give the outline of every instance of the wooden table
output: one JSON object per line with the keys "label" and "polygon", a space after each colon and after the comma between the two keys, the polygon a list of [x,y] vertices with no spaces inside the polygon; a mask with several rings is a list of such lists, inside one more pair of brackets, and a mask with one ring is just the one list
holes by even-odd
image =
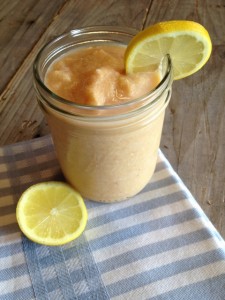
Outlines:
{"label": "wooden table", "polygon": [[207,65],[199,72],[188,78],[174,82],[172,98],[167,110],[161,145],[162,150],[189,189],[220,233],[225,239],[225,172],[224,168],[225,146],[225,29],[224,21],[225,11],[225,0],[214,1],[210,0],[126,0],[90,0],[84,1],[80,0],[37,0],[1,0],[0,7],[0,145],[5,145],[42,136],[50,131],[37,104],[32,86],[32,62],[39,49],[49,40],[58,35],[77,27],[95,25],[115,25],[135,27],[140,30],[151,24],[164,20],[177,19],[187,19],[199,22],[207,28],[211,36],[213,44],[213,53]]}

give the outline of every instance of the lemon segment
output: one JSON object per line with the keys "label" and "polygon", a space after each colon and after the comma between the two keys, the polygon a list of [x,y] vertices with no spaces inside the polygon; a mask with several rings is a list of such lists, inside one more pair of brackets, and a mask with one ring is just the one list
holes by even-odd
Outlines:
{"label": "lemon segment", "polygon": [[196,72],[203,67],[209,58],[212,50],[212,45],[210,37],[206,29],[198,23],[191,21],[168,21],[155,24],[138,33],[131,41],[128,46],[125,53],[125,68],[127,73],[145,72],[153,70],[158,66],[165,55],[169,54],[171,58],[173,67],[174,79],[180,79],[190,75]]}
{"label": "lemon segment", "polygon": [[26,190],[19,199],[16,210],[16,217],[21,231],[31,240],[38,243],[51,246],[56,246],[65,244],[77,238],[85,229],[88,217],[86,207],[80,194],[67,184],[60,182],[45,182],[43,183],[35,184]]}

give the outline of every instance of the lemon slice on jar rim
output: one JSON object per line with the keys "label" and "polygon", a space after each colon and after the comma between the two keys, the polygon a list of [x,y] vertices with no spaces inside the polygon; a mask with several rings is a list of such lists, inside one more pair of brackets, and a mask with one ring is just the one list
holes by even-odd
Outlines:
{"label": "lemon slice on jar rim", "polygon": [[172,21],[167,21],[158,23],[148,27],[136,35],[129,43],[125,53],[125,68],[127,73],[145,72],[149,70],[155,69],[155,66],[159,65],[162,60],[162,58],[169,54],[172,61],[174,77],[175,80],[186,77],[196,72],[203,67],[209,58],[212,50],[212,43],[208,32],[201,24],[191,21],[174,20]]}

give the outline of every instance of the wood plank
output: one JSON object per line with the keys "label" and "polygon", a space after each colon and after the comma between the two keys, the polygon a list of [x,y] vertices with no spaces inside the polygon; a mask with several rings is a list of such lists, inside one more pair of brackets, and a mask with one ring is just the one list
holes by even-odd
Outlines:
{"label": "wood plank", "polygon": [[35,1],[37,0],[22,0],[24,1],[16,0],[1,0],[0,5],[0,58],[1,56],[0,65],[0,93],[1,93],[23,61],[36,43],[42,34],[51,22],[53,17],[58,13],[65,1],[63,0],[53,1],[49,1],[47,6],[45,0]]}
{"label": "wood plank", "polygon": [[225,118],[224,99],[225,57],[224,53],[225,27],[221,26],[225,13],[225,5],[224,1],[213,2],[209,0],[207,1],[183,1],[181,10],[180,1],[173,1],[173,7],[169,7],[167,1],[162,1],[154,2],[148,16],[146,24],[150,24],[159,20],[172,19],[190,19],[199,22],[207,27],[212,38],[213,46],[213,52],[209,61],[205,67],[197,73],[188,78],[173,83],[173,89],[172,98],[167,110],[161,145],[162,149],[186,185],[192,192],[193,196],[199,201],[203,209],[219,231],[225,238],[225,224],[224,220],[225,214],[224,208],[225,194],[225,175],[224,164],[225,142]]}
{"label": "wood plank", "polygon": [[[32,138],[36,136],[42,135],[48,131],[43,115],[39,108],[35,99],[34,91],[32,87],[32,73],[31,69],[32,63],[38,51],[47,41],[64,32],[80,26],[89,26],[94,24],[101,25],[107,24],[110,25],[133,26],[138,28],[142,27],[146,17],[146,8],[149,4],[149,1],[134,2],[124,1],[96,1],[92,0],[87,2],[81,1],[68,1],[60,12],[55,18],[22,65],[15,76],[10,83],[8,87],[1,96],[0,103],[1,122],[0,131],[0,145],[7,144]],[[41,128],[43,131],[39,132]]]}

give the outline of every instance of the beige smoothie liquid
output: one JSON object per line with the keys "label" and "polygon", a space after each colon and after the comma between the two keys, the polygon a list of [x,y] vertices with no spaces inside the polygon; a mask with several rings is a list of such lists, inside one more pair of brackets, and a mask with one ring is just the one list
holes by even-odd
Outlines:
{"label": "beige smoothie liquid", "polygon": [[[126,75],[124,68],[124,57],[125,47],[113,45],[102,45],[84,48],[64,54],[51,64],[45,77],[45,84],[53,92],[62,98],[83,106],[106,107],[106,109],[92,110],[86,114],[93,120],[91,122],[82,117],[74,118],[69,116],[65,117],[63,113],[53,111],[50,107],[46,109],[46,114],[51,131],[57,154],[62,170],[67,180],[86,198],[97,201],[109,202],[123,200],[136,194],[148,183],[155,169],[164,116],[165,106],[167,105],[168,91],[158,94],[159,101],[153,104],[150,110],[142,107],[142,102],[137,103],[132,100],[146,95],[158,85],[161,79],[161,75],[159,71]],[[79,115],[79,107],[72,107],[73,113]],[[141,111],[137,114],[131,112],[137,109]],[[116,115],[122,112],[123,118]],[[131,113],[127,118],[126,113]],[[122,105],[128,102],[128,106]]]}

